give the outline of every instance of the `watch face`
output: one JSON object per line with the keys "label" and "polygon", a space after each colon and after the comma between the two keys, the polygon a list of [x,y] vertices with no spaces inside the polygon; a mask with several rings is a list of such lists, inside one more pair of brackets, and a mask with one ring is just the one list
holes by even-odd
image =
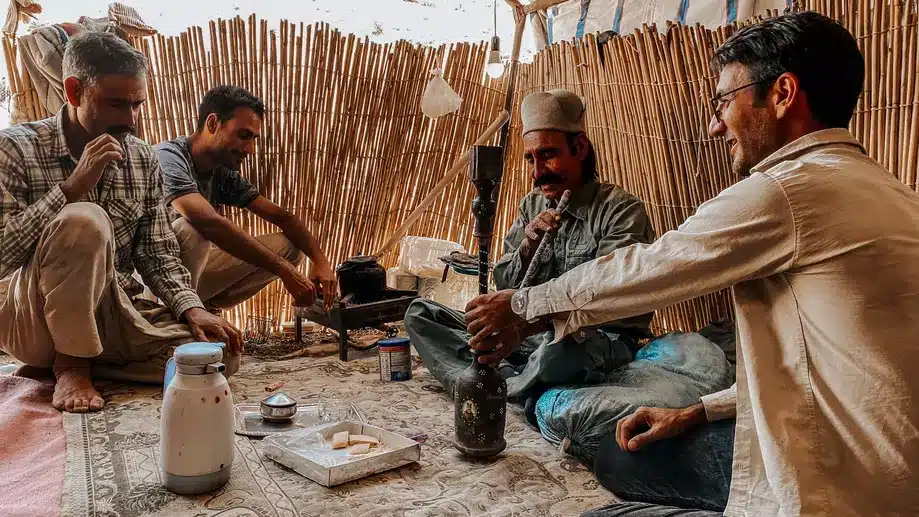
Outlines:
{"label": "watch face", "polygon": [[512,298],[512,308],[515,313],[520,314],[524,312],[526,302],[525,297],[522,293],[518,291]]}

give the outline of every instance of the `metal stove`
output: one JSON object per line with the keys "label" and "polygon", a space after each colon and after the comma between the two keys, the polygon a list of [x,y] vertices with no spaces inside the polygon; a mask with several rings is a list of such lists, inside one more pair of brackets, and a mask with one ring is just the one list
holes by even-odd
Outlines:
{"label": "metal stove", "polygon": [[366,327],[373,327],[392,322],[400,321],[404,319],[405,312],[412,301],[419,297],[416,291],[410,290],[396,290],[386,288],[379,294],[379,300],[360,303],[351,302],[352,297],[346,296],[334,304],[328,313],[324,310],[322,298],[318,298],[312,306],[294,306],[296,340],[302,343],[302,319],[306,318],[338,332],[340,337],[339,348],[339,358],[343,361],[348,361],[348,331]]}

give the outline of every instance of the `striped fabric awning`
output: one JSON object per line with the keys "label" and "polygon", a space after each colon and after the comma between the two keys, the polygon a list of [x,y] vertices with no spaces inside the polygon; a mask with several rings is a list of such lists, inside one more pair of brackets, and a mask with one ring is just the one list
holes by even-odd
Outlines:
{"label": "striped fabric awning", "polygon": [[619,33],[628,33],[646,24],[656,24],[661,28],[669,21],[690,25],[699,24],[711,28],[747,19],[754,16],[763,14],[768,10],[783,10],[791,6],[792,0],[570,0],[548,10],[546,14],[546,25],[547,43],[580,38],[585,34],[608,31]]}

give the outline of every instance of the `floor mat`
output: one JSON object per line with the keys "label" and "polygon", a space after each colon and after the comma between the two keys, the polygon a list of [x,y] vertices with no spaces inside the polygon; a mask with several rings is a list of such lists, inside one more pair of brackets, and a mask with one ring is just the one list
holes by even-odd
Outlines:
{"label": "floor mat", "polygon": [[412,381],[381,383],[376,360],[359,360],[343,363],[333,358],[265,362],[248,358],[230,383],[236,402],[256,402],[266,395],[265,387],[282,380],[284,391],[296,398],[323,397],[354,401],[369,423],[403,434],[426,433],[421,462],[332,488],[324,488],[262,456],[260,441],[237,436],[235,459],[230,483],[213,494],[196,497],[177,496],[162,488],[159,467],[159,417],[161,388],[117,385],[106,390],[107,407],[102,413],[65,416],[68,445],[67,477],[62,512],[64,517],[153,516],[195,517],[396,516],[572,516],[616,501],[583,465],[558,452],[526,424],[521,409],[510,406],[506,436],[509,448],[496,459],[465,461],[453,447],[453,406],[438,383],[422,368],[417,368]]}
{"label": "floor mat", "polygon": [[62,414],[51,406],[53,383],[49,380],[45,382],[19,377],[0,375],[0,493],[5,494],[0,499],[0,515],[7,517],[55,517],[60,514],[62,486],[66,463],[65,434],[62,425]]}

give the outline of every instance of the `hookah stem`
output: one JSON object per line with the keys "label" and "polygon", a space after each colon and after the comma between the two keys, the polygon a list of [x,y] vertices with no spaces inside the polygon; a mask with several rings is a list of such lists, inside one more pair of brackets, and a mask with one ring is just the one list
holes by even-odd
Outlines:
{"label": "hookah stem", "polygon": [[[531,260],[520,286],[522,288],[527,287],[534,277],[536,273],[543,256],[548,248],[553,239],[549,232],[545,232],[542,237],[539,244]],[[569,202],[571,192],[567,189],[563,194],[559,202],[556,210],[560,213],[564,211]]]}
{"label": "hookah stem", "polygon": [[479,238],[478,262],[479,290],[479,294],[483,295],[488,293],[489,256],[491,236],[485,237],[483,236]]}
{"label": "hookah stem", "polygon": [[[489,257],[490,242],[491,240],[490,236],[480,236],[479,239],[478,261],[479,295],[488,294]],[[483,352],[472,350],[472,355],[476,358],[480,356]]]}

